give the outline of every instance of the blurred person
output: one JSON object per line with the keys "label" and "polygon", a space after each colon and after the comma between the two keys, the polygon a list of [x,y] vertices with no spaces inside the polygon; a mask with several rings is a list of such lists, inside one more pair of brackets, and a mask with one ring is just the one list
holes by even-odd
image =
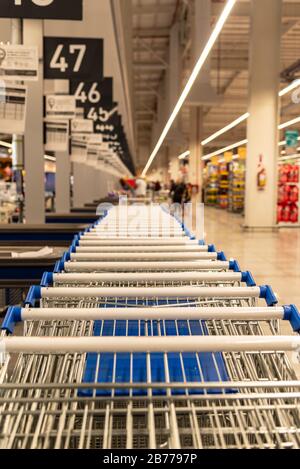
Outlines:
{"label": "blurred person", "polygon": [[137,197],[146,197],[147,189],[147,184],[144,178],[142,177],[138,177],[135,182],[136,182],[135,195]]}

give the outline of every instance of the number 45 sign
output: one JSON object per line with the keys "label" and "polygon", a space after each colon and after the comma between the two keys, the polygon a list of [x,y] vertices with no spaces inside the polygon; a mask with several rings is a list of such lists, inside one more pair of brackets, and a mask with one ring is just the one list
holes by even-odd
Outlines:
{"label": "number 45 sign", "polygon": [[0,0],[0,17],[17,18],[48,19],[82,20],[82,0],[57,0]]}
{"label": "number 45 sign", "polygon": [[92,80],[97,81],[103,79],[103,39],[77,38],[50,37],[44,37],[44,79],[69,79]]}

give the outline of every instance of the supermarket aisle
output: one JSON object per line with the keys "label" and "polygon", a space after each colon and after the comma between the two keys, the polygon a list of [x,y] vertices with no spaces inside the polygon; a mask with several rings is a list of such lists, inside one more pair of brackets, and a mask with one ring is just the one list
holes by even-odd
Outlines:
{"label": "supermarket aisle", "polygon": [[241,228],[242,218],[240,215],[231,214],[225,211],[220,210],[213,208],[205,207],[205,223],[206,239],[211,243],[216,244],[216,247],[225,251],[227,257],[232,257],[238,260],[243,270],[250,270],[253,274],[257,283],[260,284],[270,283],[279,297],[280,303],[291,303],[300,304],[300,229],[285,229],[278,232],[280,233],[244,233]]}

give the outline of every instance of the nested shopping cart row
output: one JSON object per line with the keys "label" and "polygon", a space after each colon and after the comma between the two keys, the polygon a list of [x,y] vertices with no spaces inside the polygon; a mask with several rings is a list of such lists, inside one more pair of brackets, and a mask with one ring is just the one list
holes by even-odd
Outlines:
{"label": "nested shopping cart row", "polygon": [[[300,316],[295,305],[277,306],[277,300],[270,286],[257,286],[250,272],[241,272],[237,261],[226,259],[224,252],[217,252],[214,246],[198,242],[183,224],[158,207],[149,206],[137,208],[129,206],[125,217],[118,218],[118,208],[111,210],[105,218],[85,232],[76,236],[69,250],[57,264],[54,273],[45,273],[39,287],[32,287],[23,307],[10,307],[3,324],[1,346],[16,362],[10,370],[11,358],[7,355],[0,370],[1,396],[0,447],[45,448],[296,448],[300,446],[299,384],[294,367],[300,345]],[[290,324],[291,335],[281,335],[281,325]],[[132,220],[137,212],[141,222],[132,230]],[[21,326],[24,332],[21,337],[14,334]]]}

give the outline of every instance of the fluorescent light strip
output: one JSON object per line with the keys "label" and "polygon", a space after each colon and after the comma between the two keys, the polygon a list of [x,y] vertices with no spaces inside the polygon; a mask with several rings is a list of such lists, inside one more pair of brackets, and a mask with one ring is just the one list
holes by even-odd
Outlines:
{"label": "fluorescent light strip", "polygon": [[201,142],[202,145],[204,146],[210,142],[215,139],[219,136],[235,127],[244,121],[250,116],[249,112],[247,112],[239,117],[235,120],[209,137]]}
{"label": "fluorescent light strip", "polygon": [[281,124],[278,127],[278,129],[281,130],[292,125],[296,124],[300,122],[300,117],[296,117],[298,118],[295,118],[291,120]]}
{"label": "fluorescent light strip", "polygon": [[229,151],[240,146],[244,145],[248,143],[248,140],[246,139],[241,141],[240,141],[230,145],[221,149],[204,156],[202,158],[203,161],[209,160],[211,157],[220,155],[221,154],[227,151]]}
{"label": "fluorescent light strip", "polygon": [[184,89],[175,107],[168,120],[156,145],[143,171],[142,176],[145,176],[152,163],[163,143],[165,138],[167,135],[181,108],[183,105],[196,79],[212,49],[227,19],[230,14],[232,9],[236,2],[236,0],[228,0],[223,11],[222,12],[207,43],[202,52],[196,64]]}
{"label": "fluorescent light strip", "polygon": [[0,141],[0,146],[7,148],[12,148],[12,144],[9,143],[4,141]]}
{"label": "fluorescent light strip", "polygon": [[[213,134],[206,139],[200,143],[204,146],[209,143],[215,139],[219,136],[235,127],[245,120],[250,116],[250,115],[249,111],[239,117],[223,128]],[[281,97],[293,90],[299,86],[300,88],[300,79],[297,79],[292,83],[279,92],[279,97]],[[281,127],[284,128],[286,127]]]}
{"label": "fluorescent light strip", "polygon": [[296,80],[286,87],[279,92],[279,97],[281,97],[298,87],[300,87],[300,79],[298,79]]}
{"label": "fluorescent light strip", "polygon": [[190,155],[190,151],[189,150],[185,152],[178,156],[178,159],[184,159]]}

